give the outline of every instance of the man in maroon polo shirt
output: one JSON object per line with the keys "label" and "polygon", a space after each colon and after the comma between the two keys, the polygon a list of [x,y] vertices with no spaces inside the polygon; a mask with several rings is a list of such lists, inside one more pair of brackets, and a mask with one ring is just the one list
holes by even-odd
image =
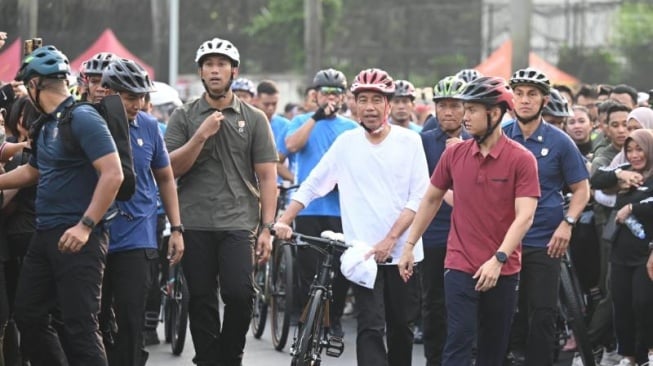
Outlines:
{"label": "man in maroon polo shirt", "polygon": [[519,277],[521,240],[531,224],[540,194],[536,160],[528,150],[504,136],[499,126],[505,112],[513,108],[513,94],[504,79],[495,77],[483,77],[470,82],[459,95],[464,101],[465,112],[463,121],[466,129],[474,138],[449,147],[445,151],[431,179],[431,184],[418,210],[399,263],[400,274],[406,281],[413,273],[413,258],[410,243],[416,242],[437,212],[448,188],[454,191],[454,206],[445,262],[445,296],[448,330],[442,366],[471,365],[471,351],[476,335],[478,351],[476,366],[502,366],[508,343],[511,322],[516,304]]}

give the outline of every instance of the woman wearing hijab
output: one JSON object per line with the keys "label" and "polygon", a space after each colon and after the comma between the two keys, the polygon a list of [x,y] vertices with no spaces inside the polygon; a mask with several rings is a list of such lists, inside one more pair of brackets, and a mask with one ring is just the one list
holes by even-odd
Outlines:
{"label": "woman wearing hijab", "polygon": [[[614,312],[614,320],[618,344],[618,351],[624,358],[619,365],[624,366],[653,361],[653,296],[653,279],[648,275],[646,266],[650,251],[649,244],[653,238],[653,132],[649,129],[640,129],[632,132],[626,140],[622,151],[630,167],[626,169],[599,169],[590,180],[593,189],[619,189],[615,205],[618,227],[611,254],[611,283]],[[643,238],[636,236],[624,223],[631,214],[643,226],[645,234]]]}

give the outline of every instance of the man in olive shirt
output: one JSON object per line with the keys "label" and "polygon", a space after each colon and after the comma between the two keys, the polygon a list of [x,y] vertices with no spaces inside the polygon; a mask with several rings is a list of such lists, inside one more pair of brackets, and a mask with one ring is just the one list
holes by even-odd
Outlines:
{"label": "man in olive shirt", "polygon": [[[246,334],[252,312],[254,292],[252,281],[254,246],[256,240],[256,257],[261,263],[266,261],[271,251],[271,239],[269,230],[264,229],[257,235],[259,224],[269,227],[274,220],[276,200],[276,171],[277,153],[268,121],[261,111],[241,101],[231,90],[230,86],[237,73],[240,59],[238,51],[231,42],[216,38],[205,42],[199,48],[195,57],[205,92],[201,97],[177,109],[169,120],[165,139],[174,173],[177,178],[182,222],[188,226],[184,233],[186,248],[183,264],[190,295],[189,312],[191,333],[196,353],[193,363],[205,366],[228,365],[241,365]],[[217,292],[219,282],[224,306],[224,320],[221,327]]]}

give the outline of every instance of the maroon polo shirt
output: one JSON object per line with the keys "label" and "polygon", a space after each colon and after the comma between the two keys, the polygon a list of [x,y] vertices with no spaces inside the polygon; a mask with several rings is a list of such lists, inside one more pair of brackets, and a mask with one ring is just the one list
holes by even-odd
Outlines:
{"label": "maroon polo shirt", "polygon": [[[446,149],[430,181],[436,187],[443,190],[453,189],[454,204],[445,262],[445,268],[458,270],[472,274],[476,273],[480,266],[495,255],[515,217],[515,198],[520,197],[540,197],[540,192],[536,160],[532,154],[518,143],[502,135],[488,155],[483,157],[476,142],[472,139],[452,146]],[[501,275],[511,275],[519,272],[521,267],[521,244],[511,255],[502,268]]]}

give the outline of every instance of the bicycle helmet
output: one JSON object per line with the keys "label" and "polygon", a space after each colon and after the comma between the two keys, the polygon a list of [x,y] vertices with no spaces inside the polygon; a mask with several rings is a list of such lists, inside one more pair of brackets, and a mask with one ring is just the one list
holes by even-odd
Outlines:
{"label": "bicycle helmet", "polygon": [[315,88],[326,87],[335,87],[340,88],[344,90],[347,88],[347,81],[345,75],[340,71],[331,68],[318,71],[313,80],[313,85]]}
{"label": "bicycle helmet", "polygon": [[203,42],[198,49],[196,53],[195,61],[200,68],[203,62],[203,58],[208,55],[222,55],[227,57],[232,60],[232,64],[234,67],[238,67],[240,62],[240,57],[238,49],[229,41],[218,38],[213,38],[213,39]]}
{"label": "bicycle helmet", "polygon": [[87,76],[90,75],[102,75],[104,70],[105,70],[111,61],[117,58],[117,56],[111,53],[106,52],[102,52],[96,54],[84,63],[82,73]]}
{"label": "bicycle helmet", "polygon": [[54,46],[50,45],[38,48],[24,58],[23,62],[15,78],[16,81],[21,81],[25,82],[36,76],[42,76],[50,78],[57,78],[64,79],[71,72],[68,58]]}
{"label": "bicycle helmet", "polygon": [[474,69],[461,69],[455,76],[461,79],[467,83],[468,83],[478,78],[483,76],[480,72]]}
{"label": "bicycle helmet", "polygon": [[548,115],[556,117],[569,117],[573,116],[573,114],[566,99],[562,97],[559,91],[555,89],[551,89],[550,93],[550,97],[548,103],[544,107],[542,113],[544,115]]}
{"label": "bicycle helmet", "polygon": [[510,85],[513,90],[516,86],[523,85],[531,85],[536,87],[541,90],[544,95],[549,95],[551,90],[550,82],[547,76],[542,72],[534,68],[528,67],[528,68],[517,70],[512,76],[510,80]]}
{"label": "bicycle helmet", "polygon": [[111,89],[115,91],[121,91],[139,94],[154,92],[155,88],[146,71],[138,64],[132,60],[126,59],[114,59],[104,70],[101,83],[103,87]]}
{"label": "bicycle helmet", "polygon": [[239,78],[235,80],[234,81],[231,87],[232,91],[244,91],[249,93],[253,96],[252,97],[256,96],[256,87],[254,83],[250,80],[246,78]]}
{"label": "bicycle helmet", "polygon": [[458,99],[458,96],[467,84],[463,79],[456,76],[447,76],[439,81],[433,88],[433,96],[432,101],[437,102],[443,99]]}
{"label": "bicycle helmet", "polygon": [[354,95],[364,91],[371,91],[384,94],[389,97],[393,95],[395,91],[395,84],[391,76],[386,71],[375,68],[370,68],[362,71],[357,75],[352,84],[351,91]]}
{"label": "bicycle helmet", "polygon": [[512,110],[514,108],[513,93],[510,87],[503,78],[497,77],[481,77],[467,84],[457,97],[467,102],[476,102],[491,106],[503,104],[508,110]]}
{"label": "bicycle helmet", "polygon": [[416,91],[414,85],[410,82],[406,80],[396,80],[395,83],[395,88],[394,97],[408,97],[412,100],[415,100],[416,96]]}

